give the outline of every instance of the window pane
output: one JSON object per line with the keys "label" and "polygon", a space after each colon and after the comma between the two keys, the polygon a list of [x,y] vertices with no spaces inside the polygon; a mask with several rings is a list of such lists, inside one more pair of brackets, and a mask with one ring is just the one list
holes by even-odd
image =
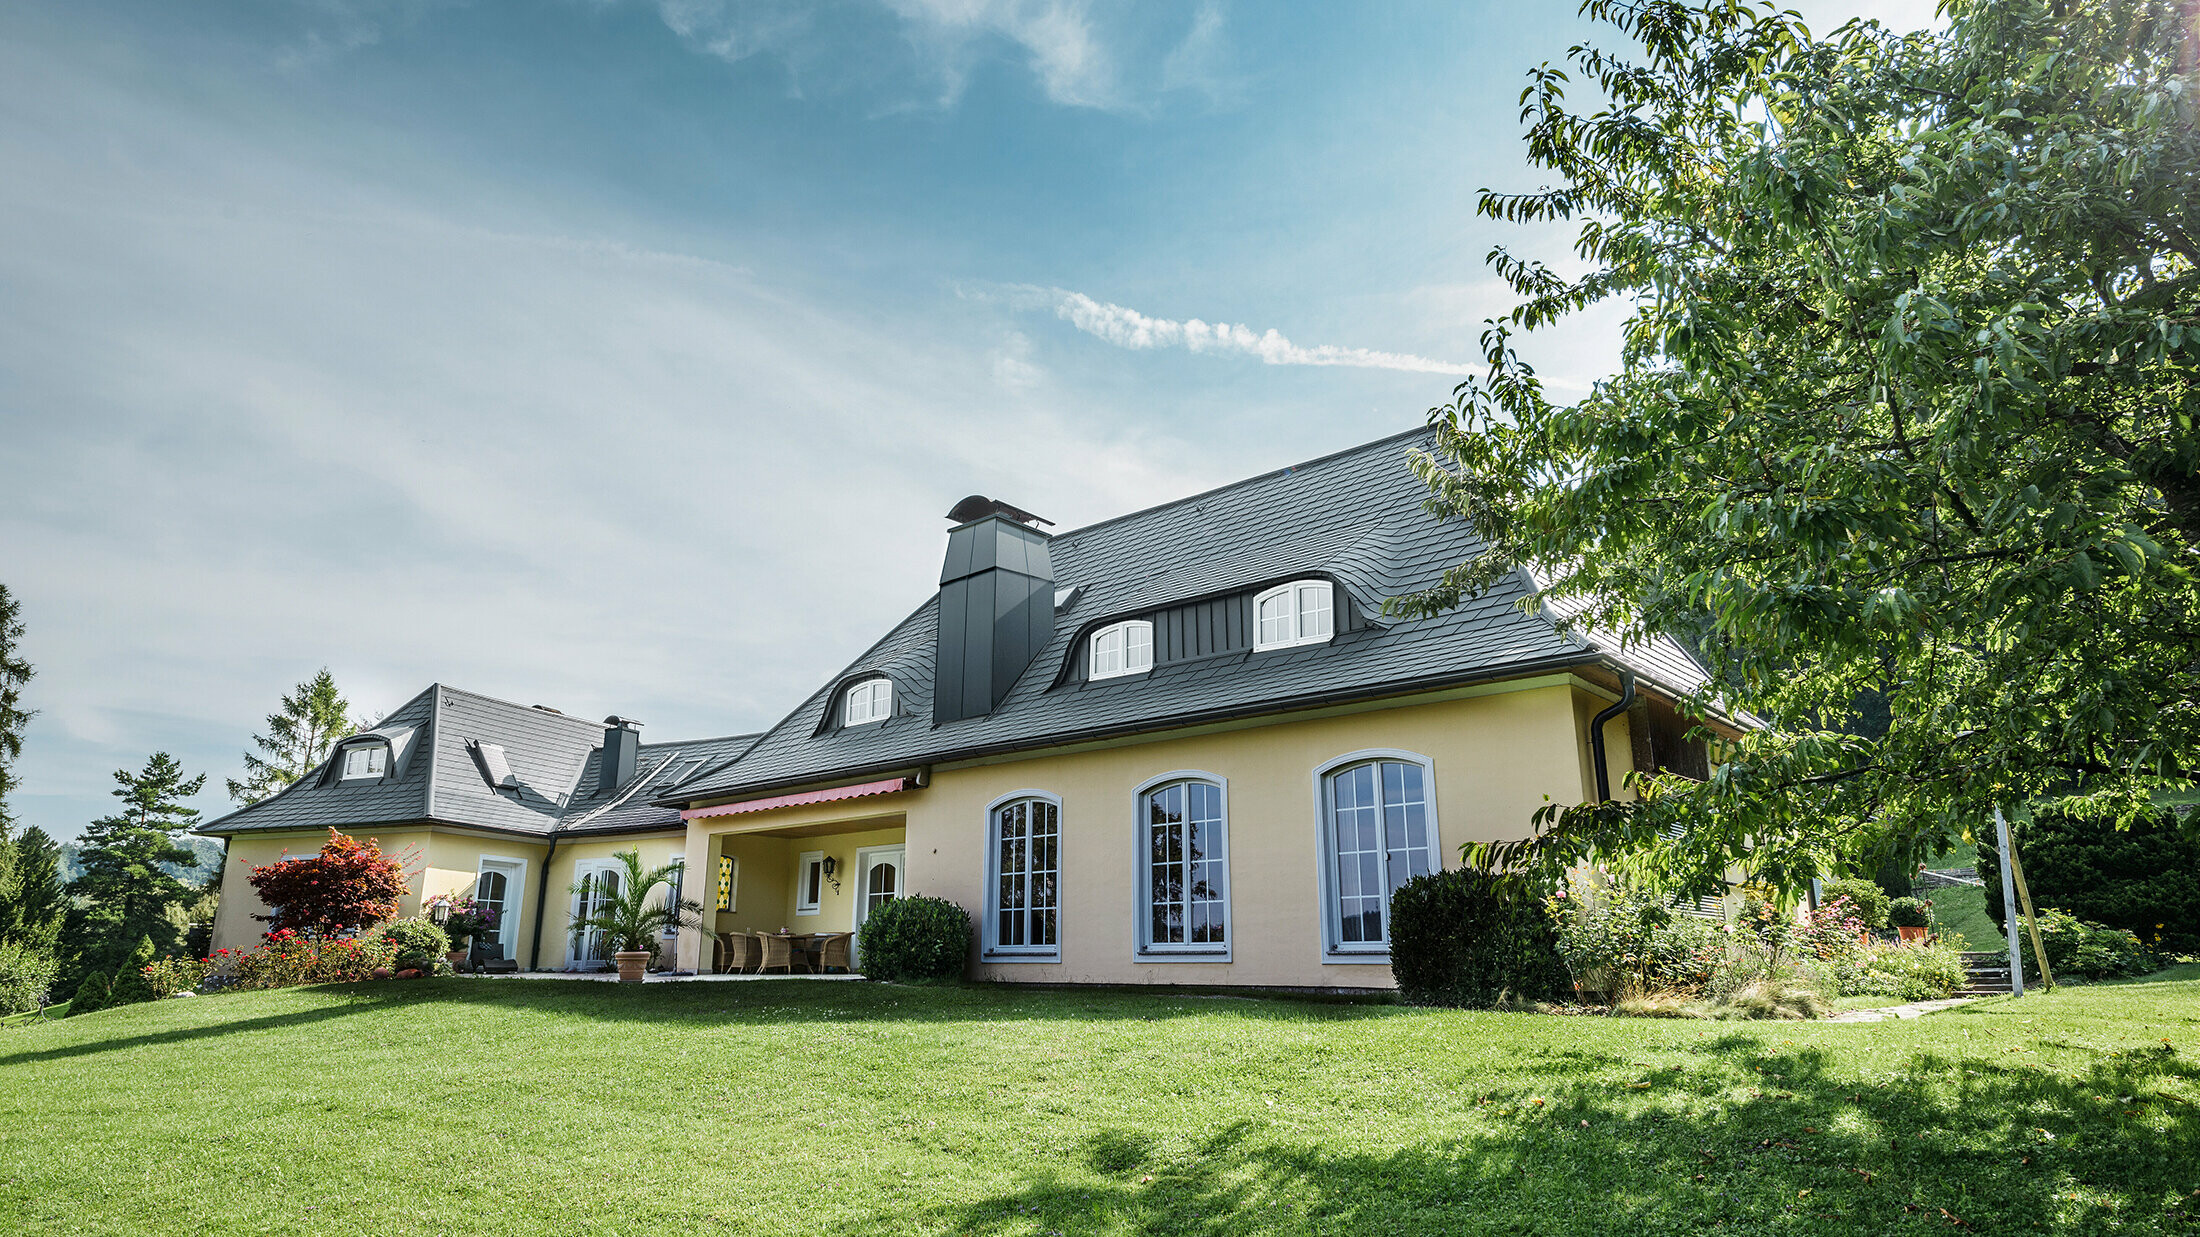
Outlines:
{"label": "window pane", "polygon": [[1329,636],[1332,632],[1330,587],[1326,583],[1301,585],[1296,589],[1298,600],[1298,639],[1314,639]]}
{"label": "window pane", "polygon": [[1133,623],[1126,629],[1125,638],[1124,669],[1137,670],[1150,668],[1153,663],[1153,645],[1152,628],[1150,623]]}
{"label": "window pane", "polygon": [[1258,641],[1263,644],[1287,641],[1292,638],[1291,624],[1293,618],[1291,596],[1289,589],[1261,600],[1258,607]]}

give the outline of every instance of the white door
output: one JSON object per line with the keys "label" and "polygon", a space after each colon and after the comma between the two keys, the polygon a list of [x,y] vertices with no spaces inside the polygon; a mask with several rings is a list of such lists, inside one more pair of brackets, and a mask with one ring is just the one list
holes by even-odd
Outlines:
{"label": "white door", "polygon": [[[619,896],[623,870],[616,868],[601,868],[583,874],[575,897],[574,920],[591,917]],[[609,956],[605,934],[598,930],[590,930],[579,935],[571,964],[578,969],[595,969],[608,964]]]}
{"label": "white door", "polygon": [[861,927],[874,909],[901,896],[905,889],[905,849],[900,847],[858,850],[860,883],[855,908],[855,929],[858,934],[857,943],[852,943],[851,956],[860,970],[859,944]]}
{"label": "white door", "polygon": [[477,944],[476,953],[480,957],[509,960],[513,958],[516,939],[515,919],[519,909],[519,889],[523,865],[508,861],[485,859],[480,864],[474,898],[477,904],[494,912],[493,926]]}

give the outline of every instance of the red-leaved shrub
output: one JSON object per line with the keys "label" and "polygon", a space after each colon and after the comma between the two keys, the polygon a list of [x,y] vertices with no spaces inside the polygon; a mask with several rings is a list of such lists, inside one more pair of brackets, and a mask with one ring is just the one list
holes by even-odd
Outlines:
{"label": "red-leaved shrub", "polygon": [[316,855],[290,859],[253,869],[248,880],[273,914],[254,916],[268,923],[270,934],[287,930],[320,938],[355,931],[395,917],[399,900],[409,888],[401,859],[384,854],[373,838],[363,843],[331,828],[329,840]]}

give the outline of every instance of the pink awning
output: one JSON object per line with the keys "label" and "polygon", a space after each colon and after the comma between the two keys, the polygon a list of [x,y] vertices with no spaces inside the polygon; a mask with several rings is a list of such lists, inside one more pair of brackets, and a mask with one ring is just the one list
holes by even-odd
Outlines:
{"label": "pink awning", "polygon": [[681,812],[683,820],[751,813],[786,807],[827,802],[898,792],[909,788],[910,778],[894,778],[878,781],[782,795],[710,807],[686,809]]}

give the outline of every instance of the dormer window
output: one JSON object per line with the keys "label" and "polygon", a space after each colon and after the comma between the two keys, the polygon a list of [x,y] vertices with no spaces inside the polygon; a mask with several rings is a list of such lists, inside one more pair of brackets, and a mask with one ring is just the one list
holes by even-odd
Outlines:
{"label": "dormer window", "polygon": [[857,726],[886,720],[892,714],[892,681],[885,679],[872,679],[852,685],[844,694],[843,726]]}
{"label": "dormer window", "polygon": [[382,776],[386,769],[389,749],[379,744],[351,747],[345,751],[342,776],[346,780]]}
{"label": "dormer window", "polygon": [[1101,629],[1091,637],[1089,677],[1095,680],[1146,672],[1153,666],[1153,629],[1151,621],[1135,620],[1115,624]]}
{"label": "dormer window", "polygon": [[1319,580],[1302,580],[1285,584],[1261,593],[1255,601],[1256,629],[1255,650],[1264,650],[1327,642],[1333,635],[1332,584]]}

